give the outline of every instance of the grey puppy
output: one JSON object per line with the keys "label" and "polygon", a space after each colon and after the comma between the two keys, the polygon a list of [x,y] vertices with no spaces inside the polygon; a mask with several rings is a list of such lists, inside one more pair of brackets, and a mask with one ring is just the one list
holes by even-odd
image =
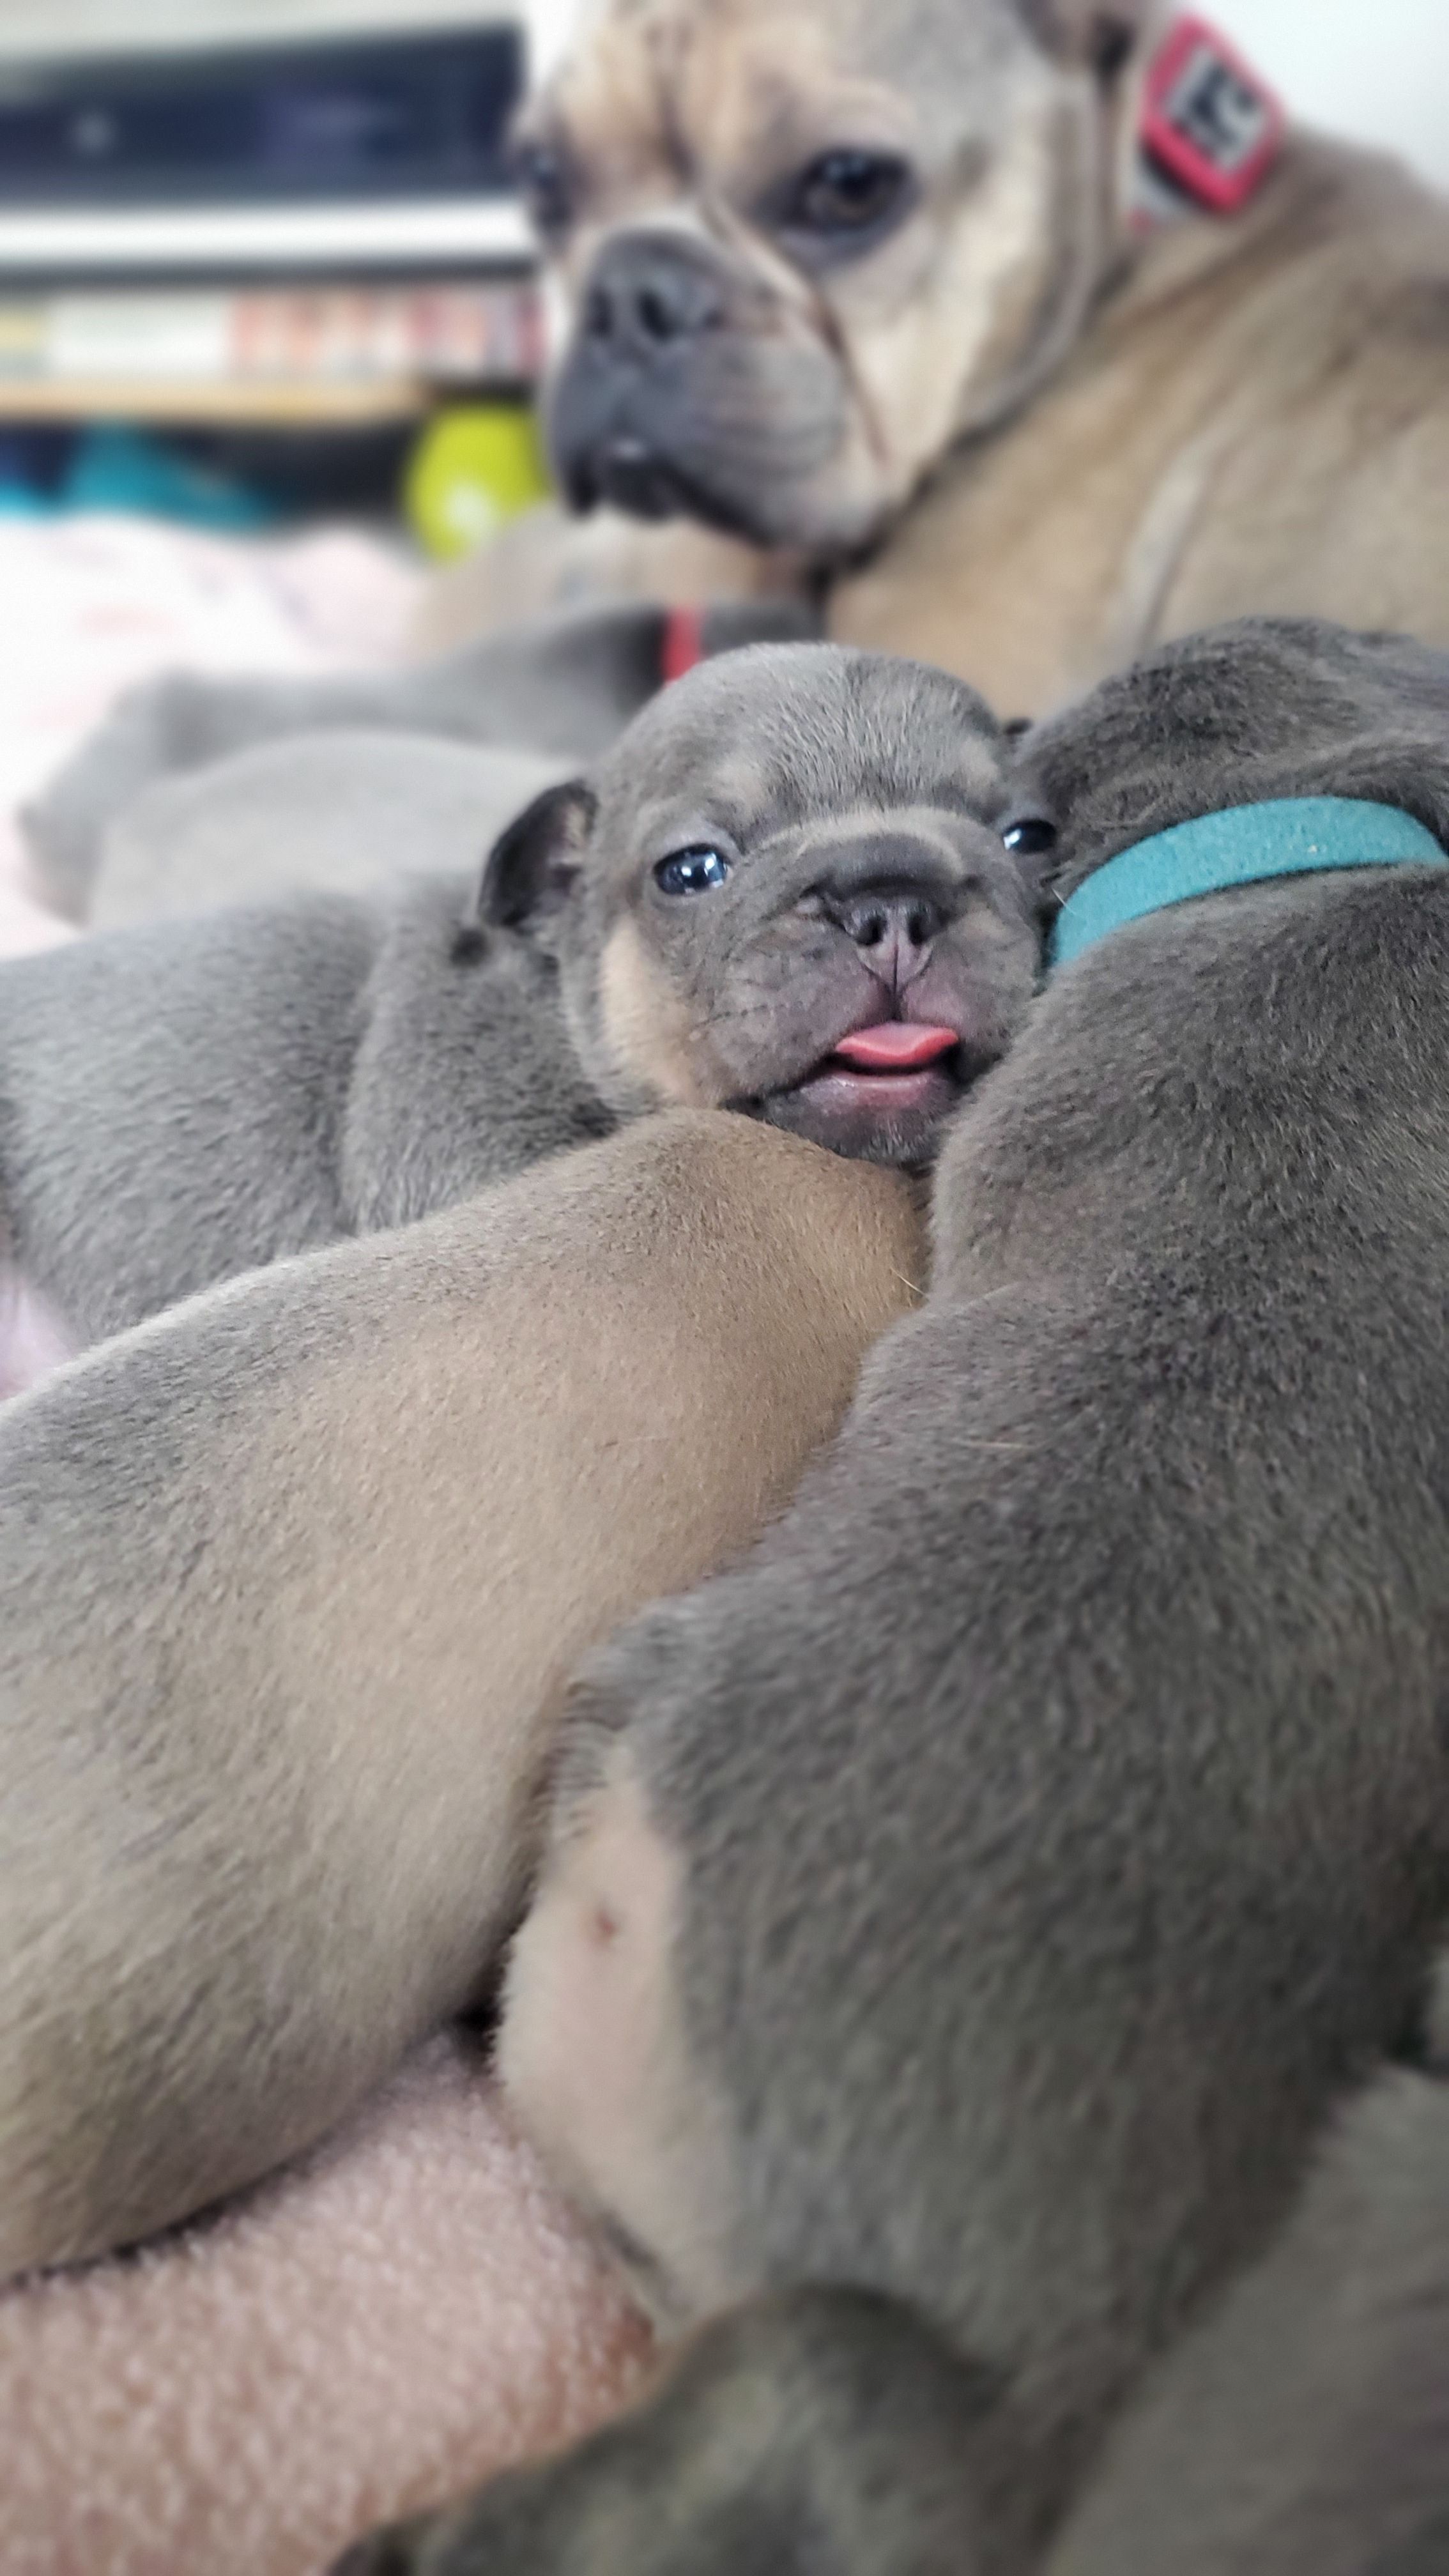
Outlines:
{"label": "grey puppy", "polygon": [[412,1220],[660,1105],[729,1106],[870,1160],[919,1164],[971,1080],[1003,1050],[1035,987],[1040,939],[1032,867],[1007,854],[994,827],[1004,796],[1001,736],[967,686],[923,667],[823,646],[761,646],[708,662],[653,700],[589,777],[545,792],[497,842],[478,889],[460,879],[421,883],[387,903],[324,895],[118,932],[0,969],[0,1311],[40,1313],[62,1347],[114,1332],[221,1278],[343,1235]]}
{"label": "grey puppy", "polygon": [[578,760],[495,748],[399,730],[338,727],[247,745],[203,766],[158,778],[108,828],[89,928],[106,929],[163,917],[276,901],[304,891],[374,896],[411,875],[474,871],[480,854],[537,795],[578,771]]}
{"label": "grey puppy", "polygon": [[[459,2514],[378,2540],[352,2567],[443,2576],[714,2576],[758,2563],[780,2576],[1012,2576],[1038,2566],[1122,2405],[1220,2287],[1273,2238],[1337,2104],[1421,2027],[1433,1941],[1449,1907],[1449,1340],[1446,1336],[1449,872],[1427,865],[1298,875],[1152,914],[1102,940],[1051,982],[1011,1053],[960,1115],[940,1168],[930,1300],[873,1353],[841,1438],[745,1566],[622,1631],[578,1690],[549,1867],[512,1959],[501,2058],[516,2108],[671,2325],[710,2321],[650,2405],[553,2469],[511,2478]],[[1449,837],[1449,670],[1418,645],[1267,622],[1172,647],[1026,739],[1018,776],[1022,836],[1056,840],[1062,894],[1162,827],[1227,806],[1324,793],[1388,802]]]}
{"label": "grey puppy", "polygon": [[[520,623],[504,638],[482,642],[427,663],[394,671],[314,680],[220,679],[181,670],[131,688],[22,817],[35,871],[52,904],[78,919],[87,914],[111,829],[151,784],[193,774],[252,746],[338,729],[426,737],[586,763],[608,748],[668,675],[670,624],[664,610],[642,605],[605,605]],[[719,606],[700,621],[695,644],[703,658],[750,642],[802,640],[818,629],[810,610],[786,602]]]}

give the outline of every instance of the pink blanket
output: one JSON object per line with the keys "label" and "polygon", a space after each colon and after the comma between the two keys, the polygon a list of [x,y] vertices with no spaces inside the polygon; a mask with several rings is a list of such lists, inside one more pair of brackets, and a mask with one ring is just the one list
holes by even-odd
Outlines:
{"label": "pink blanket", "polygon": [[529,2153],[507,2133],[490,2088],[462,2044],[440,2039],[414,2059],[386,2098],[307,2164],[226,2216],[127,2260],[24,2285],[0,2296],[0,2488],[5,2576],[317,2576],[345,2543],[376,2522],[469,2487],[504,2465],[586,2430],[635,2386],[648,2356],[645,2330],[549,2193]]}
{"label": "pink blanket", "polygon": [[0,921],[0,955],[40,946],[66,934],[34,899],[14,815],[102,717],[121,690],[168,667],[305,676],[399,659],[423,577],[389,548],[340,527],[281,542],[208,537],[122,516],[79,516],[54,522],[0,519]]}
{"label": "pink blanket", "polygon": [[[645,2331],[502,2121],[489,2084],[465,2045],[441,2038],[406,2067],[390,2095],[322,2153],[233,2212],[132,2258],[0,2293],[0,2561],[11,2576],[312,2576],[365,2527],[478,2482],[500,2466],[572,2438],[630,2392],[648,2354]],[[137,522],[0,526],[0,957],[73,935],[35,902],[13,813],[128,683],[177,662],[215,669],[319,670],[399,652],[413,579],[381,549],[339,534],[280,549],[179,535]]]}

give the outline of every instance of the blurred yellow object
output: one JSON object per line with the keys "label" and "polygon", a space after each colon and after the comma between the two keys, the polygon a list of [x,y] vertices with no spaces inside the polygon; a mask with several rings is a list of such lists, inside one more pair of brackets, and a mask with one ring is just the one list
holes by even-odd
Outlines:
{"label": "blurred yellow object", "polygon": [[408,465],[403,500],[413,530],[429,554],[447,560],[471,551],[495,534],[507,521],[549,494],[550,486],[534,413],[523,404],[500,402],[442,409],[422,432]]}

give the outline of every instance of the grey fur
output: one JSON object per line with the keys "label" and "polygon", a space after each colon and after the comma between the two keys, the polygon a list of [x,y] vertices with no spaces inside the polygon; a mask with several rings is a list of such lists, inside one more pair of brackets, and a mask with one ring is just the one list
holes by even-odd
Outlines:
{"label": "grey fur", "polygon": [[273,901],[306,891],[377,896],[407,874],[464,871],[534,796],[578,767],[555,756],[483,748],[420,734],[342,729],[263,742],[155,782],[126,807],[105,835],[90,927],[105,929],[185,913]]}
{"label": "grey fur", "polygon": [[[681,2442],[667,2393],[632,2427],[632,2520],[594,2516],[609,2461],[567,2463],[517,2546],[501,2500],[354,2564],[448,2576],[637,2576],[636,2531],[653,2532],[648,2576],[693,2576],[718,2562],[693,2501],[710,2460],[772,2576],[894,2576],[1036,2569],[1121,2407],[1223,2287],[1272,2241],[1340,2104],[1422,2025],[1433,1942],[1449,1908],[1449,1535],[1445,988],[1449,988],[1449,877],[1413,870],[1284,880],[1155,916],[1099,945],[1051,983],[1010,1054],[959,1116],[940,1170],[931,1299],[876,1350],[841,1438],[746,1565],[634,1624],[596,1659],[578,1695],[555,1857],[519,1948],[502,2048],[524,2113],[621,2235],[662,2310],[684,2319],[739,2302]],[[1417,645],[1264,622],[1172,647],[1025,740],[1022,801],[1056,817],[1064,883],[1171,817],[1307,787],[1389,795],[1449,834],[1449,669]],[[553,1900],[625,1781],[680,1893],[669,2007],[703,2126],[673,2147],[685,2209],[620,2204],[591,2132],[549,2129],[528,1980]],[[807,2283],[889,2297],[971,2372],[950,2425],[880,2458],[856,2321],[838,2347],[778,2302]],[[1409,2547],[1369,2440],[1349,2529]],[[917,2480],[970,2482],[945,2554],[918,2545]],[[849,2528],[830,2515],[831,2482],[874,2455],[887,2499]],[[904,2319],[880,2339],[881,2382],[896,2378]],[[617,1940],[643,1901],[623,1888]],[[1308,2487],[1323,2460],[1298,2441]]]}
{"label": "grey fur", "polygon": [[1378,2576],[1441,2576],[1449,2557],[1449,2088],[1442,2079],[1402,2070],[1386,2077],[1344,2116],[1281,2239],[1156,2376],[1108,2452],[1093,2491],[1052,2557],[1049,2576]]}
{"label": "grey fur", "polygon": [[[1005,792],[1000,741],[990,716],[965,685],[919,667],[823,646],[760,646],[711,661],[651,702],[578,791],[546,797],[498,844],[478,911],[475,878],[427,879],[381,899],[315,894],[272,906],[143,924],[0,968],[0,1255],[76,1345],[121,1329],[218,1279],[359,1230],[403,1223],[458,1202],[543,1156],[666,1103],[736,1106],[877,1159],[922,1160],[938,1119],[1005,1044],[1034,990],[1039,942],[1034,889],[992,828]],[[822,1110],[809,1080],[842,1034],[896,1011],[957,1028],[962,1042],[929,1116]],[[440,746],[435,774],[425,747],[395,739],[383,770],[412,783],[418,852],[457,847],[475,755]],[[857,898],[915,887],[935,927],[897,992],[845,922]],[[724,894],[669,902],[654,883],[655,861],[705,836],[728,837],[734,872]],[[228,815],[265,763],[273,795],[284,791],[287,754],[273,745],[211,773]]]}
{"label": "grey fur", "polygon": [[424,884],[383,905],[319,894],[269,908],[137,926],[0,966],[0,1249],[79,1346],[120,1330],[222,1278],[381,1222],[401,1222],[470,1195],[549,1152],[607,1133],[613,1122],[578,1071],[562,1031],[553,976],[521,941],[496,941],[485,956],[454,961],[458,921],[471,888],[462,880]]}

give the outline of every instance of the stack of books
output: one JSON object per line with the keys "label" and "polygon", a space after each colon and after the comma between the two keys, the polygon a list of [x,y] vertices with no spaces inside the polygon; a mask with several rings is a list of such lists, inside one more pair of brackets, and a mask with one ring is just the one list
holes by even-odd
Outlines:
{"label": "stack of books", "polygon": [[0,61],[0,418],[96,416],[302,425],[403,419],[426,408],[442,389],[527,387],[541,365],[541,317],[530,238],[508,181],[505,133],[524,80],[523,28],[505,17],[492,23],[330,37],[300,44]]}

